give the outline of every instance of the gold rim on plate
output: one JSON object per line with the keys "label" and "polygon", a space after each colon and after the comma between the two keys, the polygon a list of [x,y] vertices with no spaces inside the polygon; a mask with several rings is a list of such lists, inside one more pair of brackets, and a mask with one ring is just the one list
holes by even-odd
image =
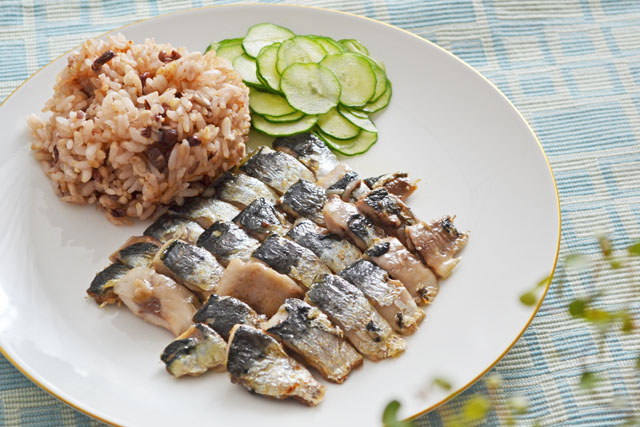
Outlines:
{"label": "gold rim on plate", "polygon": [[[171,15],[197,10],[230,7],[251,7],[260,6],[290,8],[303,8],[317,10],[350,16],[380,24],[414,37],[436,48],[454,59],[475,73],[496,90],[518,115],[534,137],[543,155],[553,182],[558,210],[558,237],[555,257],[548,281],[534,311],[522,330],[508,347],[498,357],[494,362],[469,382],[438,402],[418,413],[412,415],[407,419],[414,419],[441,406],[466,390],[495,366],[513,347],[524,333],[535,317],[548,291],[555,272],[559,255],[561,236],[561,216],[559,195],[556,180],[549,160],[536,134],[522,114],[505,95],[501,92],[497,86],[478,71],[464,61],[445,49],[430,41],[406,30],[382,21],[351,13],[332,9],[301,5],[247,3],[243,4],[212,5],[196,8],[187,8],[138,20],[106,32],[93,38],[98,38],[134,25],[154,19]],[[21,366],[0,346],[0,353],[17,369],[25,376],[38,386],[69,406],[87,415],[104,423],[116,426],[119,425],[100,416],[90,412],[56,393],[36,379]],[[19,89],[36,75],[57,60],[80,46],[80,44],[60,55],[35,72],[18,86],[0,103],[0,107]]]}

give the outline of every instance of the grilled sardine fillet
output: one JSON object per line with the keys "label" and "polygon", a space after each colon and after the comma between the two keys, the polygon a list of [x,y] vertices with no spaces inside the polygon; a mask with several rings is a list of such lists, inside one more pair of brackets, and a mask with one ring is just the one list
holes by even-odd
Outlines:
{"label": "grilled sardine fillet", "polygon": [[254,250],[260,245],[259,241],[251,237],[241,228],[231,222],[217,222],[202,233],[198,240],[197,245],[205,249],[215,256],[222,265],[226,267],[232,259],[238,259],[244,261],[248,261]]}
{"label": "grilled sardine fillet", "polygon": [[232,382],[241,385],[251,392],[277,399],[293,398],[309,406],[314,406],[322,401],[325,391],[325,387],[319,384],[307,369],[286,354],[281,344],[261,330],[245,325],[237,325],[232,329],[227,351],[226,366]]}
{"label": "grilled sardine fillet", "polygon": [[297,220],[293,228],[288,232],[286,236],[300,245],[310,250],[336,274],[362,257],[362,253],[356,246],[339,236],[331,233],[327,230],[306,219]]}
{"label": "grilled sardine fillet", "polygon": [[362,356],[345,340],[342,330],[331,323],[327,316],[318,309],[299,299],[287,299],[277,313],[262,326],[267,332],[281,340],[287,348],[300,355],[306,364],[312,366],[325,378],[336,383],[342,383],[348,376],[351,370],[361,365],[363,361]]}
{"label": "grilled sardine fillet", "polygon": [[345,336],[362,355],[374,361],[397,356],[406,349],[406,343],[402,338],[395,334],[385,319],[381,317],[362,292],[357,287],[338,276],[332,275],[325,275],[315,282],[307,293],[305,300],[321,309],[336,324],[344,331]]}
{"label": "grilled sardine fillet", "polygon": [[277,235],[272,235],[263,242],[253,253],[253,258],[260,260],[277,272],[288,276],[305,288],[309,288],[318,276],[324,274],[328,274],[332,271],[311,251],[290,240]]}
{"label": "grilled sardine fillet", "polygon": [[176,378],[187,375],[196,376],[203,374],[208,370],[224,366],[226,355],[226,342],[212,329],[204,324],[197,323],[191,326],[166,347],[161,356],[161,360],[165,363],[167,371]]}
{"label": "grilled sardine fillet", "polygon": [[266,319],[264,316],[259,315],[247,304],[233,297],[212,294],[205,303],[193,316],[193,322],[205,324],[215,331],[227,342],[231,329],[237,324],[245,324],[259,328]]}
{"label": "grilled sardine fillet", "polygon": [[354,171],[348,166],[344,163],[338,163],[333,169],[323,176],[317,179],[316,184],[326,190],[330,187],[338,182],[346,173]]}
{"label": "grilled sardine fillet", "polygon": [[361,197],[367,194],[370,190],[358,174],[345,164],[341,164],[317,182],[320,187],[325,188],[328,196],[337,195],[344,201],[356,201]]}
{"label": "grilled sardine fillet", "polygon": [[119,299],[114,290],[115,285],[133,268],[119,262],[114,262],[98,273],[97,273],[87,290],[87,294],[93,298],[101,306],[109,304],[113,304],[119,301]]}
{"label": "grilled sardine fillet", "polygon": [[313,221],[319,225],[324,226],[324,218],[322,214],[322,209],[327,200],[325,190],[306,180],[300,180],[290,187],[280,200],[280,208],[290,215],[296,218],[307,218]]}
{"label": "grilled sardine fillet", "polygon": [[154,238],[163,243],[172,239],[180,239],[195,244],[199,236],[204,230],[199,224],[193,221],[171,213],[167,213],[162,215],[151,224],[144,232],[144,236],[149,236]]}
{"label": "grilled sardine fillet", "polygon": [[409,178],[407,173],[396,173],[386,174],[375,177],[368,178],[363,181],[370,189],[384,188],[391,194],[396,196],[403,201],[407,199],[417,188],[416,182],[412,182]]}
{"label": "grilled sardine fillet", "polygon": [[383,228],[387,233],[398,238],[403,244],[407,245],[407,240],[405,232],[405,228],[417,223],[415,216],[407,206],[397,197],[389,193],[387,189],[383,187],[371,191],[367,194],[359,199],[356,205],[359,211],[364,215],[372,219],[375,223]]}
{"label": "grilled sardine fillet", "polygon": [[424,312],[420,310],[404,286],[399,281],[391,279],[383,269],[366,260],[359,260],[339,273],[339,276],[359,288],[383,317],[384,317],[394,330],[404,335],[413,334],[425,316]]}
{"label": "grilled sardine fillet", "polygon": [[191,319],[196,310],[195,304],[197,300],[194,294],[168,277],[162,275],[147,267],[137,267],[132,269],[120,280],[115,285],[114,292],[120,299],[134,314],[155,325],[166,328],[177,336],[181,334],[191,326]]}
{"label": "grilled sardine fillet", "polygon": [[183,206],[172,206],[169,210],[169,212],[193,221],[197,222],[201,227],[206,228],[218,221],[229,221],[235,217],[240,211],[238,208],[231,204],[216,198],[195,197],[187,199]]}
{"label": "grilled sardine fillet", "polygon": [[279,307],[288,298],[301,298],[304,294],[303,289],[287,276],[279,273],[259,262],[253,261],[245,262],[238,260],[232,260],[229,264],[222,277],[218,289],[218,294],[236,298],[246,303],[259,313],[271,316],[276,313]]}
{"label": "grilled sardine fillet", "polygon": [[156,253],[162,244],[155,238],[147,236],[132,236],[122,246],[109,257],[110,260],[115,263],[119,262],[133,268],[139,266],[146,266],[150,265]]}
{"label": "grilled sardine fillet", "polygon": [[362,215],[358,210],[355,205],[343,201],[336,195],[330,195],[323,209],[323,214],[325,219],[325,223],[329,231],[338,235],[349,239],[362,250],[366,249],[377,242],[380,238],[384,237],[384,233],[373,224],[372,220]]}
{"label": "grilled sardine fillet", "polygon": [[255,178],[237,171],[229,171],[217,180],[212,186],[215,192],[215,196],[224,201],[235,205],[242,209],[258,198],[263,198],[273,205],[277,203],[278,195],[261,181]]}
{"label": "grilled sardine fillet", "polygon": [[406,231],[409,247],[419,253],[427,264],[439,277],[444,278],[448,277],[460,260],[454,256],[466,245],[468,239],[468,235],[457,230],[453,222],[453,217],[446,216],[428,223],[420,222],[410,227],[406,227]]}
{"label": "grilled sardine fillet", "polygon": [[291,185],[301,179],[305,179],[311,182],[315,180],[313,173],[293,157],[285,153],[273,150],[267,147],[263,146],[255,153],[251,155],[239,168],[248,175],[258,179],[266,184],[281,195],[285,193]]}
{"label": "grilled sardine fillet", "polygon": [[268,235],[274,233],[284,235],[288,231],[289,225],[283,215],[276,211],[273,205],[263,198],[258,198],[237,215],[232,221],[240,226],[250,235],[261,241],[265,239]]}
{"label": "grilled sardine fillet", "polygon": [[193,245],[183,241],[174,239],[167,242],[157,253],[153,261],[153,266],[157,272],[168,276],[189,289],[207,296],[216,290],[224,269],[212,254],[203,248]]}
{"label": "grilled sardine fillet", "polygon": [[316,175],[316,178],[320,178],[326,175],[339,164],[337,157],[331,151],[317,136],[311,133],[302,133],[291,136],[275,138],[272,145],[275,150],[284,152],[296,158]]}
{"label": "grilled sardine fillet", "polygon": [[409,292],[417,304],[427,304],[433,301],[438,292],[439,288],[436,276],[430,268],[429,268],[413,254],[404,247],[396,237],[388,237],[382,239],[365,251],[365,258],[373,262],[387,272],[391,277],[400,281]]}

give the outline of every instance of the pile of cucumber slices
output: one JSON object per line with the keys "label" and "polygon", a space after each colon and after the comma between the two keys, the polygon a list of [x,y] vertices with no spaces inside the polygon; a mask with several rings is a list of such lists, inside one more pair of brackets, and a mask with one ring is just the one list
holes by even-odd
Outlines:
{"label": "pile of cucumber slices", "polygon": [[377,130],[369,115],[385,108],[390,101],[392,90],[382,63],[372,58],[364,45],[353,39],[336,40],[326,37],[311,35],[299,36],[286,28],[268,23],[251,26],[244,38],[235,38],[212,43],[205,51],[215,50],[217,55],[228,59],[250,89],[250,105],[253,128],[272,136],[286,136],[304,132],[313,131],[325,141],[330,148],[344,155],[354,155],[364,153],[378,140]]}

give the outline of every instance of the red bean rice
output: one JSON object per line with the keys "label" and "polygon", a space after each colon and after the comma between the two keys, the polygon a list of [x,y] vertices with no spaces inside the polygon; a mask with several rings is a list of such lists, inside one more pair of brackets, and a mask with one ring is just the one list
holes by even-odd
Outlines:
{"label": "red bean rice", "polygon": [[148,40],[137,46],[120,34],[104,40],[89,40],[68,56],[68,64],[58,76],[53,95],[42,111],[53,113],[46,121],[33,114],[28,119],[34,138],[32,148],[44,171],[52,181],[57,195],[65,201],[78,204],[95,203],[104,211],[108,219],[116,224],[131,223],[132,218],[147,219],[161,206],[200,194],[205,190],[207,181],[237,164],[244,155],[250,124],[247,88],[226,59],[216,57],[214,51],[204,55]]}

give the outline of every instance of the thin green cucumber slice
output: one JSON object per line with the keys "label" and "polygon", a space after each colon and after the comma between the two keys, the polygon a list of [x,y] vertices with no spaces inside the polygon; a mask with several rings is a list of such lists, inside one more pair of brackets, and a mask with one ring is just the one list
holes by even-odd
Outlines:
{"label": "thin green cucumber slice", "polygon": [[317,126],[322,132],[336,139],[342,140],[346,140],[354,138],[360,133],[361,129],[353,124],[338,112],[335,107],[328,112],[318,116]]}
{"label": "thin green cucumber slice", "polygon": [[374,73],[376,78],[376,85],[375,92],[371,99],[367,102],[373,102],[377,100],[382,96],[386,89],[386,85],[387,79],[385,71],[372,59],[368,57],[365,57],[369,62]]}
{"label": "thin green cucumber slice", "polygon": [[286,68],[295,63],[319,63],[327,54],[326,50],[318,43],[311,38],[304,36],[296,36],[283,42],[278,50],[276,66],[278,72],[282,74]]}
{"label": "thin green cucumber slice", "polygon": [[245,54],[242,54],[234,59],[232,64],[234,69],[239,73],[243,81],[247,84],[256,87],[260,88],[264,87],[257,77],[257,68],[256,63],[254,59]]}
{"label": "thin green cucumber slice", "polygon": [[[354,115],[360,118],[366,119],[370,118],[369,117],[368,113],[364,112],[365,111],[358,110],[354,108],[352,108],[348,110]],[[349,107],[346,107],[342,106],[343,110],[344,109]]]}
{"label": "thin green cucumber slice", "polygon": [[218,42],[214,41],[209,44],[203,53],[204,54],[212,50],[217,51],[218,47],[220,46],[220,42]]}
{"label": "thin green cucumber slice", "polygon": [[262,48],[256,59],[258,76],[268,87],[276,91],[279,91],[280,81],[280,75],[276,69],[277,53],[281,43],[277,42]]}
{"label": "thin green cucumber slice", "polygon": [[284,97],[277,94],[266,92],[251,88],[249,98],[249,105],[252,110],[261,115],[282,116],[297,112],[296,110],[289,105]]}
{"label": "thin green cucumber slice", "polygon": [[311,38],[322,46],[326,51],[328,55],[342,53],[347,51],[345,47],[341,44],[334,40],[328,37],[320,36],[306,36]]}
{"label": "thin green cucumber slice", "polygon": [[328,56],[321,61],[321,65],[327,68],[333,72],[339,80],[341,87],[340,103],[349,106],[364,106],[372,97],[376,91],[376,76],[368,60],[360,54],[349,52]]}
{"label": "thin green cucumber slice", "polygon": [[216,52],[216,56],[227,58],[231,63],[237,57],[244,53],[241,43],[243,39],[237,38],[235,39],[228,39],[221,41]]}
{"label": "thin green cucumber slice", "polygon": [[355,39],[343,39],[338,42],[345,47],[347,51],[356,53],[360,53],[366,56],[369,56],[369,51],[362,43]]}
{"label": "thin green cucumber slice", "polygon": [[389,104],[392,94],[392,90],[391,85],[389,81],[387,81],[387,87],[385,91],[381,97],[377,100],[372,103],[368,103],[364,106],[359,108],[362,112],[373,113],[379,111],[385,108]]}
{"label": "thin green cucumber slice", "polygon": [[377,132],[377,129],[372,121],[368,117],[364,118],[354,114],[351,110],[341,105],[336,109],[342,117],[349,122],[360,129],[370,132]]}
{"label": "thin green cucumber slice", "polygon": [[298,110],[293,113],[281,116],[273,116],[265,114],[261,116],[270,122],[275,123],[289,122],[296,121],[300,119],[306,115]]}
{"label": "thin green cucumber slice", "polygon": [[327,112],[338,104],[340,96],[341,89],[339,81],[331,71],[321,65],[313,63],[297,63],[288,67],[281,76],[280,88],[288,103],[294,108],[308,114],[322,114]]}
{"label": "thin green cucumber slice", "polygon": [[313,115],[306,116],[296,121],[291,122],[275,123],[270,122],[258,115],[252,115],[252,123],[254,128],[270,136],[288,136],[307,131],[314,127],[317,121],[317,116]]}
{"label": "thin green cucumber slice", "polygon": [[349,140],[338,140],[320,131],[319,130],[318,134],[332,150],[347,156],[354,156],[368,151],[377,141],[378,137],[378,133],[369,132],[362,130],[356,137]]}
{"label": "thin green cucumber slice", "polygon": [[249,28],[242,42],[242,46],[245,52],[251,57],[255,58],[259,53],[262,48],[276,42],[281,42],[290,38],[294,37],[295,34],[288,29],[274,24],[266,23],[255,25]]}

